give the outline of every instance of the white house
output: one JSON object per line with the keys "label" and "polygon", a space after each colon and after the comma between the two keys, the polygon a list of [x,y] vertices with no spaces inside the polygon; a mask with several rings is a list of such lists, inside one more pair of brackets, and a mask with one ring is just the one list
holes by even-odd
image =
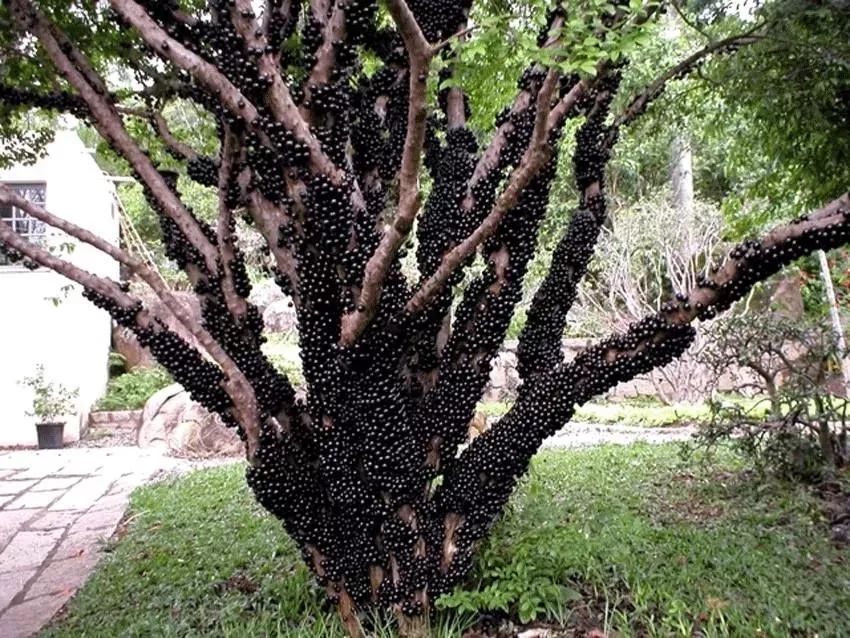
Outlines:
{"label": "white house", "polygon": [[[81,295],[81,287],[47,269],[28,270],[19,264],[11,264],[0,254],[0,446],[33,446],[37,444],[35,419],[26,415],[31,406],[31,391],[19,383],[21,377],[32,375],[38,364],[43,364],[48,379],[79,390],[76,415],[69,415],[65,430],[65,442],[78,439],[92,404],[102,393],[107,382],[111,319],[107,313],[96,308]],[[11,186],[27,198],[43,204],[47,210],[116,243],[119,235],[119,211],[113,183],[104,174],[71,126],[66,124],[58,130],[43,159],[32,165],[0,170],[0,182]],[[0,223],[10,224],[16,232],[57,251],[60,256],[91,272],[118,279],[118,265],[100,252],[42,224],[15,208],[0,206]]]}

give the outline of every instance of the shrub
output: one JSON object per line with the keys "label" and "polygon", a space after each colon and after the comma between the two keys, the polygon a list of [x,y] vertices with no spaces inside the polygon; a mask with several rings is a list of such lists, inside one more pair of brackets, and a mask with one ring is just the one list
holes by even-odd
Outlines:
{"label": "shrub", "polygon": [[33,392],[32,410],[27,412],[28,416],[36,417],[42,423],[54,422],[75,411],[75,401],[78,395],[78,389],[70,389],[58,383],[47,380],[44,365],[39,364],[34,375],[24,378],[20,383],[31,388]]}
{"label": "shrub", "polygon": [[803,320],[795,321],[776,315],[753,317],[744,314],[728,321],[714,329],[714,342],[705,352],[705,360],[719,375],[731,362],[750,371],[752,377],[746,382],[765,398],[751,404],[711,400],[712,419],[699,432],[695,446],[709,449],[726,440],[747,455],[759,471],[794,480],[815,481],[832,477],[836,470],[848,465],[847,424],[848,400],[832,393],[828,387],[830,378],[840,370],[840,356],[847,354],[837,352],[834,337],[829,327]]}
{"label": "shrub", "polygon": [[139,368],[111,379],[108,384],[106,394],[96,402],[94,409],[100,411],[108,411],[129,410],[142,408],[148,399],[159,390],[173,383],[171,375],[163,368],[159,366]]}

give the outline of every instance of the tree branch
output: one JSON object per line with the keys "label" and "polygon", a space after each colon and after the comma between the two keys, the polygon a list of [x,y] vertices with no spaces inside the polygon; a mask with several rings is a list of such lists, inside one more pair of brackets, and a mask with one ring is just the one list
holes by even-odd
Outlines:
{"label": "tree branch", "polygon": [[235,179],[234,173],[236,160],[240,152],[240,143],[241,139],[229,130],[225,129],[221,144],[220,162],[218,184],[218,217],[216,227],[219,251],[221,256],[222,282],[221,287],[225,302],[231,315],[238,320],[244,319],[248,310],[248,305],[237,289],[234,274],[234,268],[237,258],[232,235],[234,223],[230,199]]}
{"label": "tree branch", "polygon": [[419,178],[426,128],[426,90],[431,50],[405,0],[389,0],[388,5],[390,12],[400,31],[408,53],[410,91],[407,130],[399,176],[399,200],[397,213],[392,223],[385,230],[378,246],[367,263],[357,308],[343,318],[341,344],[351,346],[375,314],[384,282],[401,246],[409,235],[421,206],[421,194],[419,186]]}
{"label": "tree branch", "polygon": [[712,54],[733,51],[742,46],[756,42],[760,39],[752,34],[763,27],[761,23],[742,34],[730,37],[710,44],[689,56],[669,69],[646,86],[628,102],[628,106],[615,119],[610,129],[608,145],[613,146],[616,136],[621,128],[631,123],[645,111],[651,102],[661,95],[669,82],[685,75],[701,64]]}
{"label": "tree branch", "polygon": [[192,147],[176,138],[171,131],[162,113],[155,110],[150,116],[160,137],[168,148],[179,155],[190,161],[197,160],[201,157]]}
{"label": "tree branch", "polygon": [[[558,82],[558,74],[554,70],[550,70],[538,95],[534,128],[531,140],[520,164],[513,172],[506,187],[485,219],[472,233],[445,256],[437,270],[431,278],[423,284],[408,302],[405,309],[409,314],[417,314],[433,300],[454,272],[468,257],[472,256],[478,247],[495,232],[507,212],[513,208],[525,188],[548,159],[553,150],[548,145],[548,136],[551,130],[548,126],[548,118],[551,108],[551,101]],[[576,91],[574,105],[578,96]]]}
{"label": "tree branch", "polygon": [[518,371],[523,380],[535,373],[550,369],[562,359],[561,343],[567,314],[575,300],[578,286],[593,255],[600,229],[608,214],[604,191],[604,171],[611,152],[605,145],[605,123],[610,105],[619,84],[619,74],[615,73],[610,77],[604,77],[606,86],[598,93],[588,118],[576,133],[576,147],[573,159],[575,176],[580,195],[579,206],[554,252],[550,268],[542,284],[535,294],[528,312],[526,323],[520,335],[517,349]]}
{"label": "tree branch", "polygon": [[424,60],[430,59],[433,55],[433,50],[426,39],[414,15],[405,0],[387,0],[387,7],[399,31],[412,62],[414,57]]}
{"label": "tree branch", "polygon": [[[213,65],[173,38],[152,19],[142,7],[133,0],[109,0],[112,7],[135,28],[149,47],[195,78],[209,93],[213,95],[235,116],[243,120],[257,132],[263,132],[262,117],[254,104],[229,80]],[[272,84],[269,90],[269,104],[276,117],[308,151],[311,170],[326,176],[335,184],[341,183],[345,176],[327,157],[322,150],[319,143],[300,114],[280,76],[279,70],[269,68],[269,56],[262,56],[260,69],[271,73]]]}
{"label": "tree branch", "polygon": [[166,214],[174,221],[185,237],[201,254],[209,272],[215,273],[217,252],[192,216],[187,212],[179,198],[172,192],[164,178],[127,132],[116,109],[87,80],[74,66],[52,34],[56,31],[34,7],[29,0],[11,0],[13,12],[19,24],[25,28],[29,22],[33,32],[57,68],[78,92],[87,105],[100,134],[122,154],[156,197]]}
{"label": "tree branch", "polygon": [[[142,279],[149,286],[188,333],[192,335],[210,356],[224,370],[226,380],[225,387],[234,402],[233,411],[240,413],[238,421],[246,433],[249,459],[253,459],[259,444],[259,415],[253,389],[245,376],[231,358],[204,328],[197,324],[183,304],[173,295],[159,275],[142,262],[111,243],[89,231],[51,213],[15,193],[5,186],[0,184],[0,203],[9,204],[24,211],[29,215],[97,249],[116,260]],[[0,240],[31,259],[115,301],[127,309],[138,304],[115,283],[87,272],[33,245],[10,230],[7,225],[0,222]]]}
{"label": "tree branch", "polygon": [[563,363],[536,378],[534,383],[522,386],[519,397],[510,411],[498,424],[473,441],[447,473],[434,498],[436,506],[445,518],[454,517],[464,526],[455,537],[457,542],[456,560],[467,560],[473,544],[485,534],[545,438],[555,433],[569,421],[577,406],[613,386],[680,356],[692,341],[695,330],[688,324],[696,318],[708,318],[743,296],[757,282],[773,274],[795,259],[818,248],[830,248],[850,242],[850,193],[846,193],[819,211],[775,229],[758,241],[745,242],[731,251],[724,267],[695,290],[672,301],[659,312],[632,325],[624,335],[610,338],[584,351],[570,363]]}

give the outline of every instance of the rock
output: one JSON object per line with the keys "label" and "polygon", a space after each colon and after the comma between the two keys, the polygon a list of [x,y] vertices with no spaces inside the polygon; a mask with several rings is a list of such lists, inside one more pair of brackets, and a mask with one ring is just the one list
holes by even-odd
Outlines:
{"label": "rock", "polygon": [[296,316],[294,308],[289,300],[279,300],[270,304],[263,313],[263,318],[266,330],[270,332],[288,332],[296,329]]}
{"label": "rock", "polygon": [[271,305],[276,302],[287,300],[285,296],[273,279],[266,279],[254,285],[248,298],[249,302],[256,306],[261,315]]}
{"label": "rock", "polygon": [[223,424],[217,415],[213,415],[192,400],[179,384],[174,384],[159,391],[150,398],[144,407],[137,442],[140,447],[161,447],[178,456],[195,456],[234,455],[240,453],[242,444],[236,432]]}
{"label": "rock", "polygon": [[148,447],[154,445],[156,440],[165,443],[166,439],[164,430],[161,431],[154,427],[163,424],[162,419],[154,424],[154,419],[161,411],[165,403],[175,396],[183,391],[182,385],[174,383],[158,391],[148,399],[143,409],[141,419],[141,423],[138,434],[138,443],[140,447]]}
{"label": "rock", "polygon": [[770,295],[769,299],[771,310],[783,317],[794,320],[799,320],[804,315],[804,304],[801,283],[798,277],[787,276],[779,279]]}
{"label": "rock", "polygon": [[850,525],[834,525],[831,529],[830,537],[833,542],[841,544],[850,543]]}

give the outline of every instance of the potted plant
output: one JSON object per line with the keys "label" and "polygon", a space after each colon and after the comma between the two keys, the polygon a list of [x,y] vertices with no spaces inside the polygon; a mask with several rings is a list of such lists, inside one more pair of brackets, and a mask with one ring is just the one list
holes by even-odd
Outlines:
{"label": "potted plant", "polygon": [[65,417],[75,411],[74,401],[78,395],[78,389],[71,390],[60,384],[48,381],[45,375],[44,366],[40,364],[36,367],[36,372],[33,376],[25,377],[21,383],[31,388],[33,392],[32,411],[26,414],[37,419],[36,427],[37,431],[38,445],[39,449],[59,449],[63,447],[63,440]]}

